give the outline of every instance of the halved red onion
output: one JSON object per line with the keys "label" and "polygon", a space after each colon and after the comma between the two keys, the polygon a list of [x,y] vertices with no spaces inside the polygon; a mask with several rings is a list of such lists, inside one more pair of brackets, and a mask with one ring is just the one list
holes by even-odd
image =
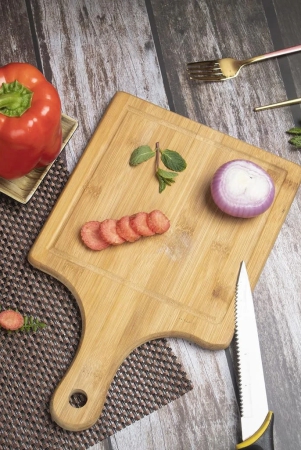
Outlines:
{"label": "halved red onion", "polygon": [[214,201],[219,208],[224,212],[232,216],[244,218],[254,217],[266,211],[271,205],[273,201],[275,193],[275,187],[272,179],[265,170],[256,164],[247,160],[232,160],[222,165],[214,174],[211,184],[211,193]]}

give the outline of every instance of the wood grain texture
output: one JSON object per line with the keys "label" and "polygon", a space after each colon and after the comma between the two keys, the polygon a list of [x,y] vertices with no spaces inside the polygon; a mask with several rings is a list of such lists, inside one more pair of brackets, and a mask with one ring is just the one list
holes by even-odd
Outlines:
{"label": "wood grain texture", "polygon": [[[289,448],[299,447],[301,440],[300,428],[298,425],[301,415],[300,388],[300,312],[300,276],[293,273],[300,265],[300,244],[294,244],[287,233],[287,226],[284,226],[264,270],[261,278],[254,292],[259,332],[261,337],[263,361],[265,372],[267,390],[270,408],[275,412],[277,419],[277,427],[275,431],[275,446],[280,449],[289,441]],[[292,208],[290,216],[294,216],[295,204]]]}
{"label": "wood grain texture", "polygon": [[[295,0],[288,0],[286,3],[282,0],[275,0],[274,2],[275,12],[279,26],[280,34],[281,37],[285,46],[297,45],[301,42],[301,38],[299,25],[301,20],[301,10],[300,3]],[[293,82],[294,84],[297,97],[300,97],[301,93],[301,82],[300,78],[301,64],[301,53],[295,55],[291,55],[288,59],[288,63],[292,73]],[[299,105],[298,109],[301,117],[301,108]],[[300,118],[298,124],[300,125],[301,120]]]}
{"label": "wood grain texture", "polygon": [[1,17],[0,37],[2,45],[0,57],[0,66],[13,62],[26,62],[35,65],[36,61],[32,38],[29,21],[27,14],[26,4],[24,0],[16,0],[6,1],[7,0],[1,2],[0,7],[0,19]]}

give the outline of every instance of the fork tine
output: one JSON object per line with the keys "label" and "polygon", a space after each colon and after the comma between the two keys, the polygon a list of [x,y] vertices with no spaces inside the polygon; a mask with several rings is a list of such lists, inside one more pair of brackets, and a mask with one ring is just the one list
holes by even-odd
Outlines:
{"label": "fork tine", "polygon": [[203,61],[199,62],[187,63],[187,70],[189,75],[191,79],[202,81],[219,81],[225,79],[225,77],[222,72],[218,61]]}
{"label": "fork tine", "polygon": [[189,66],[200,65],[213,65],[219,62],[217,61],[219,60],[203,60],[199,61],[192,61],[186,64]]}
{"label": "fork tine", "polygon": [[190,79],[198,81],[211,81],[215,82],[222,81],[227,79],[226,77],[218,76],[220,77],[214,76],[199,76],[189,75]]}
{"label": "fork tine", "polygon": [[216,67],[220,67],[219,66],[218,62],[214,61],[201,61],[197,62],[191,62],[187,64],[187,66],[189,70],[206,68],[206,69],[210,69],[210,70]]}
{"label": "fork tine", "polygon": [[189,77],[193,80],[208,81],[216,81],[225,80],[226,78],[220,70],[216,71],[205,71],[201,72],[197,70],[192,71],[188,69],[188,73]]}
{"label": "fork tine", "polygon": [[201,74],[195,73],[197,74],[189,73],[188,74],[190,78],[191,79],[203,81],[219,81],[227,79],[227,77],[226,77],[221,74],[207,73]]}
{"label": "fork tine", "polygon": [[188,66],[187,69],[190,72],[205,72],[209,73],[218,71],[222,72],[221,71],[219,64],[212,64],[208,65],[202,64],[198,64],[200,65],[196,65]]}
{"label": "fork tine", "polygon": [[206,70],[201,70],[196,69],[192,70],[188,70],[188,73],[193,76],[199,75],[202,76],[218,76],[223,77],[223,75],[222,71],[218,69],[216,70],[210,70],[212,71]]}
{"label": "fork tine", "polygon": [[218,73],[222,74],[222,72],[220,68],[218,67],[211,67],[203,66],[201,67],[197,67],[187,68],[188,72],[191,73]]}

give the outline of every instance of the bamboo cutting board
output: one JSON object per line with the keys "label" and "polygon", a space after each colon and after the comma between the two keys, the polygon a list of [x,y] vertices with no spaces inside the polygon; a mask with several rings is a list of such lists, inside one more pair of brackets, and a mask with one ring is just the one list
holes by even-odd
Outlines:
{"label": "bamboo cutting board", "polygon": [[[246,262],[252,286],[254,287],[289,209],[301,180],[301,168],[288,161],[120,91],[114,98],[29,254],[30,264],[55,277],[70,289],[80,307],[83,325],[81,342],[73,363],[54,393],[51,404],[51,416],[62,428],[77,431],[91,427],[100,416],[110,384],[119,366],[132,350],[146,341],[165,336],[182,337],[210,349],[220,349],[229,346],[234,330],[234,298],[236,281],[241,260]],[[251,219],[240,219],[227,216],[218,210],[210,197],[210,182],[214,173],[221,164],[234,159],[249,159],[267,170],[275,182],[276,194],[272,207],[262,215]],[[120,217],[142,211],[149,212],[154,209],[160,209],[170,218],[171,226],[167,233],[141,239],[134,243],[127,243],[97,252],[87,249],[80,240],[80,228],[86,221]],[[179,152],[187,160],[187,169],[177,177],[176,183],[159,194],[157,181],[154,175],[154,158],[136,167],[129,167],[129,156],[136,147],[146,144],[154,148],[158,140],[162,149],[168,148]],[[87,400],[82,408],[74,408],[69,402],[70,397],[77,392],[83,393]]]}

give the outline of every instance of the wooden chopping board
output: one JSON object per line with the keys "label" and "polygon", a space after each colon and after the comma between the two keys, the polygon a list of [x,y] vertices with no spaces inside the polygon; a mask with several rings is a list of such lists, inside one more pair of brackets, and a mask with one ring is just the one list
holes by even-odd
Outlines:
{"label": "wooden chopping board", "polygon": [[[260,149],[130,95],[119,91],[115,96],[29,254],[29,260],[32,265],[56,278],[69,288],[80,307],[83,325],[81,341],[73,363],[54,393],[51,404],[51,416],[62,428],[77,431],[91,427],[100,416],[110,384],[119,366],[134,348],[149,340],[161,337],[182,337],[210,349],[221,349],[228,346],[234,334],[234,305],[235,288],[239,267],[242,260],[246,262],[252,286],[254,287],[286,216],[301,180],[301,167]],[[251,219],[240,219],[227,216],[218,210],[210,197],[210,182],[214,173],[221,164],[234,159],[248,159],[260,165],[269,173],[275,182],[276,194],[272,207],[262,215]],[[167,233],[112,247],[100,252],[91,251],[83,245],[80,239],[80,228],[86,221],[120,217],[142,211],[149,212],[154,209],[160,209],[170,218],[171,226]],[[157,180],[154,175],[154,159],[135,167],[128,166],[131,152],[140,145],[146,144],[154,148],[158,140],[162,149],[168,148],[179,152],[187,160],[187,169],[177,177],[176,183],[159,194]],[[83,393],[88,401],[82,408],[74,408],[69,402],[70,397],[77,392]]]}

